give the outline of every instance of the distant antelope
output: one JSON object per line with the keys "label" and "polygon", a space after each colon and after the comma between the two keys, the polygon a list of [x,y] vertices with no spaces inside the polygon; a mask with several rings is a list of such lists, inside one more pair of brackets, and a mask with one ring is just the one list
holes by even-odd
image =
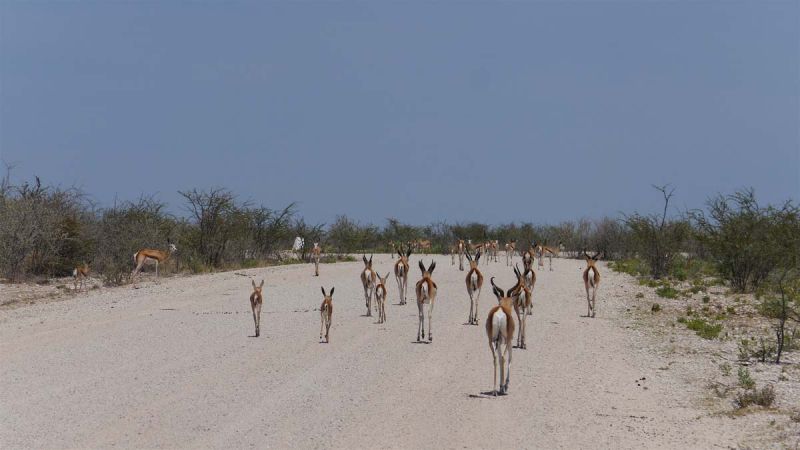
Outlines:
{"label": "distant antelope", "polygon": [[421,342],[420,336],[425,339],[424,316],[424,305],[428,303],[428,341],[432,342],[432,317],[437,290],[437,286],[431,277],[436,265],[435,261],[432,261],[431,265],[426,269],[421,260],[419,260],[419,267],[422,273],[422,279],[416,283],[416,293],[419,312],[419,321],[417,341]]}
{"label": "distant antelope", "polygon": [[532,297],[530,288],[526,284],[523,274],[519,270],[518,266],[514,266],[514,272],[517,278],[517,284],[509,291],[513,301],[513,305],[520,327],[517,336],[517,347],[521,349],[526,349],[526,318],[529,312],[532,308]]}
{"label": "distant antelope", "polygon": [[474,258],[465,252],[470,268],[465,280],[468,294],[470,298],[470,313],[468,323],[471,324],[478,325],[478,303],[483,282],[483,276],[478,267],[481,254],[479,249]]}
{"label": "distant antelope", "polygon": [[600,252],[596,253],[592,256],[589,256],[584,249],[583,254],[587,262],[587,266],[583,273],[583,278],[586,291],[588,308],[587,311],[587,317],[595,318],[595,303],[596,293],[601,279],[599,271],[596,266],[596,262],[599,260]]}
{"label": "distant antelope", "polygon": [[387,295],[386,282],[390,274],[391,273],[387,272],[385,277],[381,277],[377,274],[378,282],[375,288],[375,298],[377,306],[378,312],[378,323],[383,323],[386,321],[385,304],[387,299]]}
{"label": "distant antelope", "polygon": [[167,251],[151,249],[144,249],[140,250],[133,255],[133,259],[136,266],[131,275],[131,279],[134,280],[144,264],[147,263],[154,262],[156,270],[156,278],[158,278],[158,268],[160,263],[163,263],[171,257],[171,255],[178,249],[175,245],[170,243]]}
{"label": "distant antelope", "polygon": [[549,270],[551,271],[553,270],[552,265],[552,258],[558,256],[563,248],[564,247],[562,241],[559,241],[557,246],[553,247],[547,246],[542,246],[542,257],[547,256],[549,260]]}
{"label": "distant antelope", "polygon": [[90,271],[88,264],[84,262],[82,266],[75,267],[72,274],[74,279],[74,291],[78,291],[78,286],[80,285],[81,290],[85,290],[85,283],[86,279],[89,275]]}
{"label": "distant antelope", "polygon": [[391,259],[393,260],[395,255],[394,254],[398,251],[398,247],[396,243],[394,241],[390,241],[389,244],[391,250],[390,255],[391,253]]}
{"label": "distant antelope", "polygon": [[[512,301],[511,292],[506,293],[496,285],[493,276],[490,281],[495,295],[499,304],[490,310],[486,323],[486,330],[493,359],[494,371],[494,395],[507,393],[510,380],[510,370],[512,355],[512,343],[515,326],[511,313]],[[497,383],[498,361],[500,366],[500,390],[497,389]]]}
{"label": "distant antelope", "polygon": [[319,276],[319,265],[321,254],[321,248],[318,242],[315,242],[312,251],[312,258],[314,262],[315,268],[315,276]]}
{"label": "distant antelope", "polygon": [[320,342],[322,342],[324,332],[325,343],[329,343],[329,331],[332,319],[332,297],[334,293],[335,287],[331,287],[330,294],[326,294],[324,287],[320,287],[324,298],[320,308],[321,327],[320,332]]}
{"label": "distant antelope", "polygon": [[260,318],[262,306],[263,301],[262,290],[264,283],[263,278],[260,285],[256,286],[255,281],[251,280],[253,291],[250,296],[250,300],[251,308],[253,313],[253,317],[255,325],[255,337],[260,337]]}
{"label": "distant antelope", "polygon": [[507,265],[508,266],[509,266],[513,264],[513,260],[514,254],[516,250],[516,242],[517,241],[513,240],[512,241],[505,244],[506,261]]}
{"label": "distant antelope", "polygon": [[416,240],[416,245],[419,251],[424,254],[431,251],[432,245],[430,240]]}
{"label": "distant antelope", "polygon": [[399,258],[394,267],[394,272],[398,286],[399,292],[399,304],[404,306],[407,302],[407,293],[408,275],[410,267],[408,261],[408,259],[412,251],[410,247],[407,250],[406,254],[403,254],[401,250],[397,251]]}
{"label": "distant antelope", "polygon": [[365,301],[367,310],[367,316],[372,316],[371,309],[374,290],[377,283],[377,276],[375,272],[372,268],[372,254],[368,261],[364,254],[362,257],[365,267],[360,276],[363,288],[364,288]]}
{"label": "distant antelope", "polygon": [[498,263],[499,244],[499,240],[493,240],[489,242],[489,244],[491,249],[493,261]]}
{"label": "distant antelope", "polygon": [[451,265],[454,265],[454,259],[456,254],[458,255],[459,263],[459,270],[462,271],[464,270],[463,259],[464,261],[464,252],[466,247],[463,239],[459,239],[454,246],[451,252]]}
{"label": "distant antelope", "polygon": [[[536,281],[536,277],[535,273],[532,269],[533,262],[534,258],[534,249],[532,248],[527,251],[522,253],[523,265],[523,271],[522,273],[524,282],[526,286],[532,293],[534,289]],[[528,308],[527,315],[532,315],[532,308]]]}

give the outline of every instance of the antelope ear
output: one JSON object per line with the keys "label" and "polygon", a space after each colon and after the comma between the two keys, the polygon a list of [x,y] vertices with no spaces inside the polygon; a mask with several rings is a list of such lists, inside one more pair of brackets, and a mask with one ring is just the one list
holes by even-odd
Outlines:
{"label": "antelope ear", "polygon": [[436,265],[435,261],[432,261],[432,264],[429,266],[428,271],[431,275],[432,274],[434,270]]}
{"label": "antelope ear", "polygon": [[362,255],[362,259],[365,264],[367,264],[368,261],[367,260],[365,255]]}
{"label": "antelope ear", "polygon": [[334,293],[335,287],[332,287],[330,292],[330,296],[332,297]]}
{"label": "antelope ear", "polygon": [[252,286],[255,290],[256,286],[256,285],[254,280],[251,280]]}
{"label": "antelope ear", "polygon": [[321,286],[321,291],[323,294],[323,296],[327,296],[326,292],[325,291],[324,287]]}
{"label": "antelope ear", "polygon": [[420,270],[424,273],[425,272],[425,268],[423,263],[421,259],[419,262],[419,266]]}
{"label": "antelope ear", "polygon": [[263,288],[264,282],[263,278],[260,283],[259,288]]}

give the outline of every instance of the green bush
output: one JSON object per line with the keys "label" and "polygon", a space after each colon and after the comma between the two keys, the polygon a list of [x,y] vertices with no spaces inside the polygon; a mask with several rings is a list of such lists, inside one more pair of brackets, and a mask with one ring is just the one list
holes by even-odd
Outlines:
{"label": "green bush", "polygon": [[755,388],[755,382],[752,377],[749,371],[746,367],[740,367],[737,372],[738,381],[740,386],[745,389],[749,390]]}
{"label": "green bush", "polygon": [[670,286],[663,286],[655,290],[655,293],[661,297],[670,299],[674,299],[678,297],[679,291]]}
{"label": "green bush", "polygon": [[686,322],[687,328],[696,332],[697,335],[705,339],[714,339],[718,337],[723,327],[722,324],[711,324],[700,318],[693,318]]}
{"label": "green bush", "polygon": [[757,405],[768,408],[772,405],[775,399],[775,393],[772,385],[769,385],[759,390],[757,389],[749,389],[739,394],[734,400],[734,405],[740,409],[752,405]]}

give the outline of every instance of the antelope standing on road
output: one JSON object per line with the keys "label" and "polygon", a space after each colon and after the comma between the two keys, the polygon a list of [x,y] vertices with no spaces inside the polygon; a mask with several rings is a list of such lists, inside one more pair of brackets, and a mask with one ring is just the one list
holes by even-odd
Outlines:
{"label": "antelope standing on road", "polygon": [[367,316],[371,316],[372,299],[374,294],[374,290],[377,283],[377,276],[375,272],[372,268],[372,254],[368,261],[364,254],[362,257],[365,267],[360,276],[363,288],[364,288],[365,302],[367,310]]}
{"label": "antelope standing on road", "polygon": [[75,267],[73,270],[74,286],[74,291],[77,291],[80,284],[81,290],[85,290],[85,282],[90,272],[88,264],[84,262],[82,266]]}
{"label": "antelope standing on road", "polygon": [[583,273],[583,278],[586,291],[588,308],[587,311],[587,317],[595,318],[595,302],[596,294],[600,281],[600,273],[596,266],[596,262],[599,260],[600,252],[596,253],[592,256],[589,256],[584,249],[583,253],[587,263],[587,266]]}
{"label": "antelope standing on road", "polygon": [[514,310],[520,327],[517,336],[517,347],[521,349],[526,349],[526,318],[528,313],[532,308],[532,298],[531,291],[526,283],[523,275],[519,270],[518,266],[514,266],[514,272],[517,278],[517,284],[511,290],[509,296],[512,296]]}
{"label": "antelope standing on road", "polygon": [[547,256],[549,260],[549,270],[551,271],[553,270],[552,265],[552,257],[558,257],[559,253],[563,249],[563,245],[562,241],[559,241],[557,246],[554,247],[550,246],[542,246],[542,257]]}
{"label": "antelope standing on road", "polygon": [[[510,380],[510,370],[512,355],[512,342],[515,326],[511,313],[512,301],[510,292],[506,293],[496,285],[493,276],[490,281],[495,295],[499,304],[490,310],[486,323],[486,330],[493,359],[494,371],[494,395],[507,393]],[[497,389],[497,382],[498,362],[500,367],[500,390]]]}
{"label": "antelope standing on road", "polygon": [[320,287],[323,295],[323,301],[320,307],[321,328],[320,331],[320,342],[322,342],[324,332],[325,343],[329,343],[329,331],[332,319],[332,297],[334,293],[335,287],[331,287],[330,294],[326,294],[324,287]]}
{"label": "antelope standing on road", "polygon": [[436,265],[435,261],[432,261],[431,265],[426,269],[422,261],[420,259],[419,267],[422,273],[422,279],[416,283],[416,293],[419,312],[419,324],[418,329],[417,342],[421,342],[420,336],[425,339],[424,314],[424,305],[428,304],[428,341],[432,343],[432,317],[437,290],[437,286],[431,277]]}
{"label": "antelope standing on road", "polygon": [[386,321],[385,304],[387,299],[387,295],[386,282],[390,274],[391,273],[387,272],[385,277],[381,277],[377,274],[378,280],[377,286],[375,288],[375,298],[377,306],[378,312],[378,323],[383,323]]}
{"label": "antelope standing on road", "polygon": [[[536,281],[536,277],[535,273],[532,269],[534,257],[534,248],[532,248],[527,251],[522,253],[523,265],[523,279],[525,284],[532,293],[534,289]],[[532,308],[529,308],[527,314],[532,316]]]}
{"label": "antelope standing on road", "polygon": [[407,301],[407,293],[408,275],[410,267],[408,261],[408,259],[411,253],[411,248],[409,247],[405,255],[402,253],[402,249],[397,251],[399,258],[394,267],[394,272],[398,286],[399,292],[399,305],[405,305]]}
{"label": "antelope standing on road", "polygon": [[468,323],[471,324],[478,325],[478,303],[483,282],[483,276],[478,267],[481,254],[480,249],[473,258],[467,253],[465,253],[469,263],[470,269],[466,277],[466,285],[468,294],[470,298],[470,313]]}
{"label": "antelope standing on road", "polygon": [[318,242],[315,242],[312,251],[312,258],[314,262],[315,268],[315,276],[319,276],[319,265],[321,254],[321,248]]}
{"label": "antelope standing on road", "polygon": [[255,337],[260,337],[260,318],[262,306],[263,301],[262,290],[264,283],[263,278],[260,285],[256,286],[255,281],[251,280],[253,291],[250,296],[250,301],[255,327]]}
{"label": "antelope standing on road", "polygon": [[178,249],[175,245],[170,243],[167,251],[152,249],[147,249],[147,248],[140,250],[133,255],[133,259],[136,266],[131,275],[131,279],[134,280],[144,264],[147,263],[154,262],[156,270],[156,278],[158,278],[158,268],[160,263],[163,263],[171,257],[171,255]]}
{"label": "antelope standing on road", "polygon": [[517,241],[513,240],[512,241],[505,244],[506,260],[507,266],[509,266],[513,264],[513,257],[516,250],[516,242]]}
{"label": "antelope standing on road", "polygon": [[459,239],[455,245],[452,250],[451,257],[451,265],[454,265],[454,259],[456,254],[458,255],[459,263],[459,270],[462,271],[464,270],[463,260],[464,260],[465,243],[463,239]]}

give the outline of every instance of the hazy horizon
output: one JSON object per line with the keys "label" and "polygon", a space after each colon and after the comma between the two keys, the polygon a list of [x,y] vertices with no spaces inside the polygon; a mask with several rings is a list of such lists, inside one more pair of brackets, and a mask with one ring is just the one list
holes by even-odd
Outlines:
{"label": "hazy horizon", "polygon": [[549,223],[636,211],[658,213],[663,203],[651,184],[672,184],[676,189],[672,205],[680,209],[701,207],[709,197],[753,186],[761,204],[800,198],[800,2],[392,3],[95,3],[0,3],[0,159],[15,166],[14,180],[30,180],[36,174],[47,184],[79,186],[103,206],[153,193],[175,213],[182,212],[178,190],[224,186],[240,197],[276,209],[295,201],[308,223],[331,222],[337,214],[381,225],[389,216],[411,224],[478,221],[494,224],[516,222]]}

